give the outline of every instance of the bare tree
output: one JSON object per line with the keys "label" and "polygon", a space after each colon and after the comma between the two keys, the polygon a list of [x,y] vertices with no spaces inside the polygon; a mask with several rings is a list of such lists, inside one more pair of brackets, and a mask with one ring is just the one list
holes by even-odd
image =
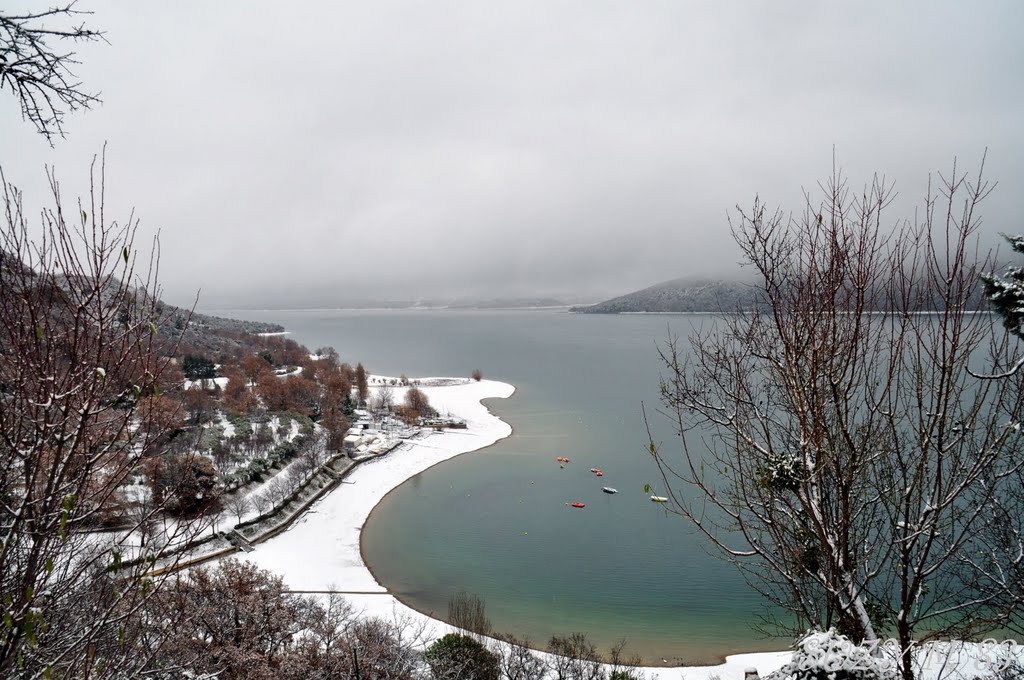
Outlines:
{"label": "bare tree", "polygon": [[238,525],[242,522],[244,515],[248,512],[253,509],[253,504],[249,496],[240,490],[228,498],[225,504],[230,511],[236,516]]}
{"label": "bare tree", "polygon": [[1003,629],[1017,635],[1024,635],[1024,467],[1019,466],[1011,471],[1009,483],[999,495],[987,495],[978,501],[988,509],[987,523],[976,532],[969,546],[960,557],[963,567],[960,578],[973,580],[1001,615],[999,621]]}
{"label": "bare tree", "polygon": [[229,439],[222,435],[211,448],[211,456],[214,464],[219,474],[223,478],[234,468],[234,463]]}
{"label": "bare tree", "polygon": [[450,597],[448,603],[448,613],[447,620],[451,625],[469,632],[479,637],[490,635],[492,629],[490,621],[486,615],[485,605],[484,601],[480,596],[463,591],[459,591]]}
{"label": "bare tree", "polygon": [[269,498],[267,493],[253,493],[248,496],[253,507],[259,515],[263,515],[273,509],[274,504]]}
{"label": "bare tree", "polygon": [[394,392],[391,386],[383,383],[377,390],[376,394],[372,402],[371,408],[377,412],[391,412],[394,405]]}
{"label": "bare tree", "polygon": [[274,476],[265,486],[265,494],[271,501],[276,508],[282,505],[284,501],[290,494],[292,490],[292,484],[291,475],[286,469],[274,475]]}
{"label": "bare tree", "polygon": [[609,680],[639,680],[641,676],[635,673],[631,668],[641,666],[642,660],[639,655],[633,654],[627,656],[626,649],[627,644],[625,638],[616,643],[609,652],[608,663],[609,667]]}
{"label": "bare tree", "polygon": [[358,617],[344,598],[332,594],[325,604],[289,591],[280,578],[249,563],[228,559],[211,568],[199,567],[181,575],[152,601],[147,610],[152,621],[165,621],[169,613],[181,613],[170,636],[145,671],[155,677],[188,677],[247,678],[297,680],[304,678],[360,678],[364,680],[415,680],[426,677],[421,653],[416,650],[424,644],[422,629],[400,619],[393,621]]}
{"label": "bare tree", "polygon": [[839,171],[823,186],[820,205],[808,195],[805,212],[797,219],[770,212],[757,200],[751,213],[740,211],[732,231],[746,261],[757,271],[761,306],[721,318],[712,329],[695,333],[686,345],[673,338],[662,352],[668,372],[662,386],[663,401],[682,440],[682,462],[651,442],[651,451],[670,490],[673,509],[686,517],[772,601],[797,615],[797,626],[836,627],[856,640],[874,640],[884,631],[899,639],[904,678],[912,678],[911,650],[916,633],[928,638],[972,631],[997,616],[992,599],[955,574],[957,559],[986,520],[985,505],[1010,478],[1013,464],[1010,444],[1020,412],[1020,391],[1005,381],[979,381],[969,374],[970,365],[1011,365],[1006,335],[993,329],[988,318],[971,312],[981,269],[973,243],[979,220],[976,210],[990,189],[980,176],[972,182],[956,169],[928,194],[920,220],[886,230],[882,215],[893,193],[877,179],[855,196]]}
{"label": "bare tree", "polygon": [[[98,183],[94,164],[91,200],[72,209],[63,203],[56,178],[49,176],[53,205],[42,213],[41,237],[32,240],[20,193],[0,171],[5,213],[0,234],[0,578],[0,610],[6,625],[0,628],[0,676],[103,676],[112,667],[129,676],[146,661],[151,634],[136,626],[141,606],[163,581],[148,575],[158,544],[182,542],[202,528],[187,522],[177,523],[165,540],[143,542],[163,506],[148,500],[133,513],[123,505],[124,490],[143,457],[162,436],[169,421],[153,396],[170,387],[161,381],[178,337],[161,338],[157,312],[158,294],[155,244],[147,268],[135,268],[135,218],[120,226],[105,219],[101,164]],[[134,522],[134,530],[104,541],[89,532],[108,513]]]}
{"label": "bare tree", "polygon": [[422,632],[408,622],[400,619],[392,621],[375,618],[357,619],[346,633],[350,656],[353,661],[351,672],[342,677],[360,678],[364,680],[413,680],[424,677],[422,666],[422,655],[418,650],[424,643]]}
{"label": "bare tree", "polygon": [[319,432],[311,439],[306,441],[299,451],[295,460],[290,469],[295,470],[293,475],[296,488],[303,482],[309,479],[319,470],[321,465],[326,461],[327,455],[326,441],[328,437],[325,433]]}
{"label": "bare tree", "polygon": [[57,44],[105,41],[103,32],[87,27],[82,18],[92,13],[76,9],[76,2],[69,2],[42,10],[17,14],[0,11],[0,89],[8,89],[18,98],[23,118],[31,123],[52,144],[55,136],[64,137],[63,121],[66,113],[89,108],[100,101],[98,95],[85,91],[71,69],[78,65],[75,52],[62,50]]}
{"label": "bare tree", "polygon": [[[301,662],[286,670],[291,671],[289,675],[279,674],[279,677],[298,678],[343,678],[358,677],[354,667],[352,651],[348,637],[348,633],[356,623],[355,610],[343,597],[332,592],[322,605],[311,601],[306,617],[306,629],[298,641],[295,656]],[[294,672],[302,668],[306,669],[305,674]]]}
{"label": "bare tree", "polygon": [[204,677],[245,678],[249,677],[264,678],[278,677],[283,665],[289,665],[294,640],[306,626],[310,601],[288,591],[281,578],[246,562],[226,559],[213,568],[196,568],[177,578],[160,600],[163,609],[182,611],[184,620],[173,629],[170,641],[161,652],[163,656],[161,666],[179,666]]}
{"label": "bare tree", "polygon": [[548,651],[553,655],[548,661],[555,680],[605,680],[605,676],[602,657],[592,642],[583,633],[574,633],[566,636],[552,636],[548,646]]}
{"label": "bare tree", "polygon": [[499,658],[499,665],[502,677],[508,680],[537,680],[547,677],[548,665],[544,660],[534,653],[530,646],[529,640],[522,640],[510,635],[498,636],[498,642],[493,649]]}

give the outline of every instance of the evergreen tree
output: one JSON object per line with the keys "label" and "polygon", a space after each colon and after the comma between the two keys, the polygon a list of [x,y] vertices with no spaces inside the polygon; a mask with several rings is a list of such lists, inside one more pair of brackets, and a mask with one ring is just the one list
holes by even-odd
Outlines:
{"label": "evergreen tree", "polygon": [[186,378],[193,380],[204,379],[212,379],[217,377],[217,373],[215,365],[212,361],[204,357],[191,355],[187,355],[182,362],[182,370]]}
{"label": "evergreen tree", "polygon": [[360,407],[365,405],[369,395],[369,391],[367,377],[367,372],[361,363],[358,363],[356,369],[356,385],[358,393]]}
{"label": "evergreen tree", "polygon": [[499,680],[499,661],[497,656],[486,648],[481,642],[468,635],[449,633],[429,646],[425,653],[425,658],[431,669],[433,676],[439,680]]}
{"label": "evergreen tree", "polygon": [[[1024,332],[1021,327],[1024,322],[1024,267],[1008,267],[1004,275],[999,276],[993,273],[980,275],[984,285],[985,295],[992,305],[995,311],[1003,318],[1005,326],[1015,335],[1019,337],[1024,337]],[[1013,250],[1018,253],[1024,255],[1024,236],[1004,236]]]}

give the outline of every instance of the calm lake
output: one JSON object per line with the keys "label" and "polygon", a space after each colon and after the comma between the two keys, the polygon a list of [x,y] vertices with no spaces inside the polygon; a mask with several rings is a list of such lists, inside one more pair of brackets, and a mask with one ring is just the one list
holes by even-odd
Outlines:
{"label": "calm lake", "polygon": [[[706,544],[683,519],[650,502],[645,483],[665,491],[647,450],[641,403],[645,404],[658,441],[675,448],[669,421],[657,414],[660,365],[656,345],[673,333],[685,336],[694,328],[715,323],[712,317],[697,315],[578,315],[559,310],[493,311],[283,311],[215,310],[218,315],[281,323],[309,349],[332,344],[345,362],[361,361],[372,374],[419,376],[467,376],[477,367],[488,377],[516,385],[512,399],[491,401],[487,406],[515,429],[513,435],[492,447],[447,461],[413,478],[391,493],[374,511],[363,531],[363,554],[380,582],[411,607],[444,617],[449,596],[461,589],[482,596],[494,629],[527,637],[540,647],[554,634],[585,632],[604,650],[621,640],[648,662],[701,663],[729,653],[786,648],[788,641],[767,639],[753,630],[765,605],[733,568],[707,552]],[[555,456],[569,456],[573,461],[561,470]],[[583,510],[567,506],[573,500],[587,503]],[[616,495],[601,493],[604,485],[619,489]],[[600,467],[605,475],[597,479],[589,468]]]}

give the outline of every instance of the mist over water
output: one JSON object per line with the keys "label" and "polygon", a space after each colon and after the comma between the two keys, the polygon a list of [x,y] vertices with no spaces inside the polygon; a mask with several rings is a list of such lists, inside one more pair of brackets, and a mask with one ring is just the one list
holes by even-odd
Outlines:
{"label": "mist over water", "polygon": [[[672,332],[682,336],[715,320],[703,315],[605,316],[532,311],[217,311],[221,314],[283,323],[308,348],[333,344],[344,362],[362,362],[371,373],[409,376],[468,375],[477,367],[489,378],[510,382],[518,388],[511,399],[491,401],[487,406],[515,429],[512,436],[487,449],[450,460],[410,479],[381,502],[363,529],[363,552],[379,581],[413,608],[444,617],[449,596],[461,589],[484,597],[495,630],[517,634],[543,647],[551,635],[584,631],[604,650],[625,638],[628,652],[640,654],[648,662],[702,663],[729,653],[784,648],[788,642],[766,639],[753,630],[764,604],[732,567],[706,552],[706,545],[687,522],[649,500],[644,484],[665,490],[649,453],[640,403],[646,404],[656,439],[675,447],[668,419],[656,414],[660,366],[656,345]],[[573,462],[560,469],[555,456],[569,456]],[[615,496],[600,492],[604,485],[619,489]],[[587,503],[583,510],[568,506],[573,500]],[[590,467],[602,468],[604,477],[594,477]]]}

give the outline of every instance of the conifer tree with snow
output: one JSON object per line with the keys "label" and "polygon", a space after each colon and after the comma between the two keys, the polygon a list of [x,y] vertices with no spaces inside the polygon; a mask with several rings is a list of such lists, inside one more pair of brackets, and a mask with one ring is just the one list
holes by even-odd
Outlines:
{"label": "conifer tree with snow", "polygon": [[[1024,267],[1010,266],[1002,276],[992,273],[988,273],[980,275],[984,285],[985,296],[989,301],[995,312],[1001,316],[1007,328],[1018,337],[1024,337],[1024,330],[1022,326],[1024,322]],[[1024,236],[1004,236],[1014,252],[1024,256]]]}

